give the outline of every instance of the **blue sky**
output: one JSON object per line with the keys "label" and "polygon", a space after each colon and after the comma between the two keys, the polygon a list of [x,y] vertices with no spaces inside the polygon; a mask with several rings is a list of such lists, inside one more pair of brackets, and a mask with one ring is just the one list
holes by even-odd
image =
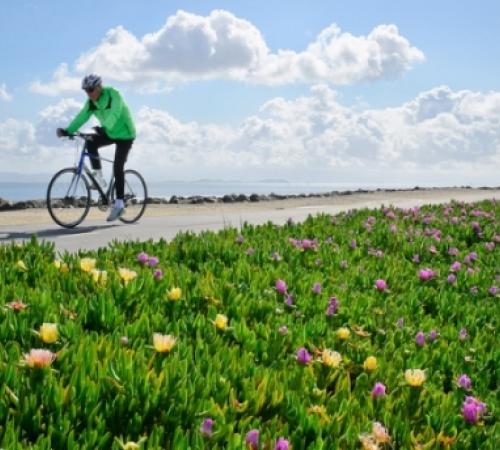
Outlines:
{"label": "blue sky", "polygon": [[[71,4],[66,1],[20,0],[3,4],[0,16],[0,60],[0,129],[6,137],[0,139],[0,163],[15,170],[62,163],[49,155],[59,144],[49,136],[50,123],[59,127],[73,115],[86,97],[74,86],[86,70],[101,71],[106,82],[119,87],[137,118],[139,131],[134,162],[150,158],[153,147],[169,154],[161,158],[161,168],[144,166],[156,178],[184,171],[187,179],[201,176],[199,146],[205,146],[202,164],[206,175],[221,177],[238,167],[245,175],[257,177],[281,170],[284,176],[307,179],[328,178],[330,172],[339,176],[363,173],[375,179],[383,179],[382,173],[408,171],[414,182],[425,179],[432,184],[444,179],[450,184],[461,183],[457,173],[469,173],[464,181],[475,182],[478,167],[490,167],[500,161],[499,134],[494,128],[499,112],[500,2],[490,1],[317,1],[130,1],[126,0],[88,1]],[[228,46],[214,45],[214,56],[221,55],[216,66],[202,53],[211,32]],[[235,42],[221,34],[220,20],[243,30]],[[183,63],[183,45],[189,45],[188,61]],[[65,63],[63,78],[53,75]],[[487,181],[494,184],[495,176],[490,169]],[[110,33],[123,44],[114,47]],[[321,104],[321,96],[327,99],[326,111]],[[382,61],[375,71],[372,61]],[[421,118],[397,121],[404,116]]]}

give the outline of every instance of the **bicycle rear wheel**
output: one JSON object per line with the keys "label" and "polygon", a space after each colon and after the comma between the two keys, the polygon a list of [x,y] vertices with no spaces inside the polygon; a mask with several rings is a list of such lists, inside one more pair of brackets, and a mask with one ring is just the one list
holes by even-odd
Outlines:
{"label": "bicycle rear wheel", "polygon": [[[144,214],[147,204],[147,187],[143,178],[140,173],[132,169],[124,170],[125,181],[124,188],[124,198],[125,210],[119,220],[125,223],[133,223],[140,219],[140,217]],[[114,199],[116,195],[114,182],[111,193],[112,191],[112,198]]]}
{"label": "bicycle rear wheel", "polygon": [[77,175],[77,168],[66,168],[56,173],[51,180],[48,186],[46,199],[49,213],[54,221],[59,225],[66,228],[73,228],[82,222],[88,213],[91,205],[91,196],[88,182],[83,174]]}

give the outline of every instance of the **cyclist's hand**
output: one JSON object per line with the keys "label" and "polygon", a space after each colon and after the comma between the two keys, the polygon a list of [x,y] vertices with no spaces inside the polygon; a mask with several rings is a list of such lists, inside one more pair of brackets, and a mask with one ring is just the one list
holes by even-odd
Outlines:
{"label": "cyclist's hand", "polygon": [[97,135],[101,136],[105,136],[106,134],[103,127],[98,126],[94,126],[93,128]]}
{"label": "cyclist's hand", "polygon": [[58,137],[65,137],[69,136],[69,133],[67,131],[62,128],[57,128],[56,133]]}

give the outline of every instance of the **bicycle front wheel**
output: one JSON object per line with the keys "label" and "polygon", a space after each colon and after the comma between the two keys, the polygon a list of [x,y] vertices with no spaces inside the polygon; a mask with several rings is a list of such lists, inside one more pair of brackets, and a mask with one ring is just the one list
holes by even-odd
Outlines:
{"label": "bicycle front wheel", "polygon": [[[124,185],[124,198],[125,210],[119,220],[125,223],[133,223],[140,219],[140,217],[144,214],[147,204],[147,186],[142,176],[137,171],[130,169],[124,171],[125,180]],[[115,196],[115,186],[112,187],[113,199]]]}
{"label": "bicycle front wheel", "polygon": [[67,168],[60,171],[54,175],[49,184],[47,191],[47,206],[49,213],[54,221],[59,225],[68,228],[73,228],[82,222],[88,213],[91,205],[91,196],[88,182],[83,174],[78,175],[76,168]]}

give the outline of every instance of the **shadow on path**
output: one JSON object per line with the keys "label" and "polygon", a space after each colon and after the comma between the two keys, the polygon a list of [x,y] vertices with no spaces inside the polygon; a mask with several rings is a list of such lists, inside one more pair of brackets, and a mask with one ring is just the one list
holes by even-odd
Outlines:
{"label": "shadow on path", "polygon": [[58,228],[51,228],[35,231],[0,231],[0,242],[18,239],[31,239],[32,236],[36,236],[40,238],[45,238],[75,235],[81,235],[99,230],[104,230],[118,226],[118,224],[109,224],[111,225],[91,226],[85,226],[72,229]]}

